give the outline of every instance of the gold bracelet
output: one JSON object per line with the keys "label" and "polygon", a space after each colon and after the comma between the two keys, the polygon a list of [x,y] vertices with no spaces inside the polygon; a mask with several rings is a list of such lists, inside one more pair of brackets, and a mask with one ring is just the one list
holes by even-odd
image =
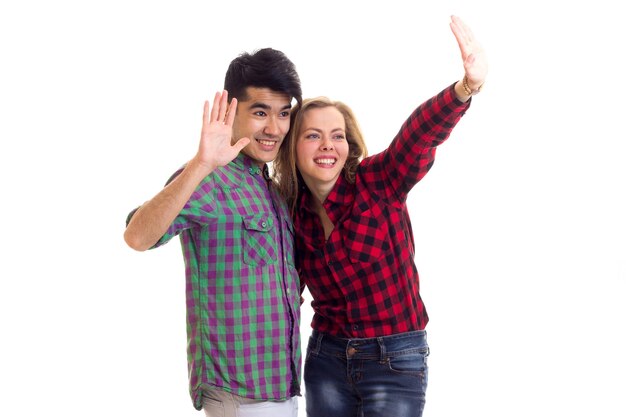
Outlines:
{"label": "gold bracelet", "polygon": [[479,93],[483,87],[482,83],[476,90],[472,90],[469,86],[468,82],[467,75],[464,75],[462,82],[462,86],[464,91],[468,96],[472,96]]}

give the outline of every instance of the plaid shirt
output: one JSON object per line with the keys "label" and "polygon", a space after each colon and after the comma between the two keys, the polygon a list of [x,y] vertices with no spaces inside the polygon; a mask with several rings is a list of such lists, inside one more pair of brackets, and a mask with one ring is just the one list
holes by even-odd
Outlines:
{"label": "plaid shirt", "polygon": [[263,171],[244,155],[240,154],[232,163],[215,171],[204,179],[166,233],[154,247],[160,246],[179,233],[185,262],[188,348],[188,364],[191,395],[195,408],[201,409],[202,387],[216,387],[243,397],[268,400],[284,400],[299,394],[300,372],[300,355],[299,310],[300,302],[299,281],[293,258],[293,225],[286,205],[274,189],[268,189],[267,168]]}
{"label": "plaid shirt", "polygon": [[307,190],[301,194],[295,215],[297,263],[303,285],[307,285],[313,297],[312,306],[315,312],[312,327],[317,330],[339,336],[357,338],[385,336],[398,333],[424,329],[429,319],[419,293],[419,277],[414,261],[414,241],[406,203],[408,193],[417,182],[424,177],[433,164],[437,146],[444,142],[470,105],[457,100],[452,85],[417,108],[405,122],[387,150],[365,159],[359,164],[355,184],[348,183],[342,175],[324,202],[324,207],[335,228],[326,242],[320,219],[311,209],[311,195]]}

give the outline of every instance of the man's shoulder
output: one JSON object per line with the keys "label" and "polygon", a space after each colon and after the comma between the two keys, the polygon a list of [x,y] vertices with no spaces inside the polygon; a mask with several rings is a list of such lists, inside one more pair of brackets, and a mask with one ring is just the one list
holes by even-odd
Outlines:
{"label": "man's shoulder", "polygon": [[213,182],[215,186],[223,188],[238,188],[245,182],[245,172],[242,166],[235,160],[226,165],[217,168],[207,176],[203,182]]}
{"label": "man's shoulder", "polygon": [[[217,168],[206,176],[200,183],[198,187],[208,187],[210,189],[215,187],[229,189],[241,187],[245,180],[245,173],[242,167],[234,161],[233,161],[228,164]],[[172,182],[185,168],[186,164],[184,164],[173,173],[168,179],[165,184],[165,187]]]}

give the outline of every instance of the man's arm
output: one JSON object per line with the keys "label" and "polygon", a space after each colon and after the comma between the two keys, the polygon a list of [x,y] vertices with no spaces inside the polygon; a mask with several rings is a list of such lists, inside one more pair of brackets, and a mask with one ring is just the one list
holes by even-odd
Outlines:
{"label": "man's arm", "polygon": [[139,251],[150,249],[164,235],[170,225],[181,211],[198,185],[212,170],[207,170],[191,160],[179,175],[154,197],[138,208],[131,218],[124,233],[124,238],[129,247]]}
{"label": "man's arm", "polygon": [[142,251],[149,249],[164,235],[168,228],[183,208],[201,181],[216,168],[227,164],[232,161],[249,142],[249,138],[241,138],[232,146],[232,127],[236,112],[237,100],[233,99],[229,105],[226,91],[215,95],[213,107],[210,113],[208,101],[204,103],[203,121],[200,144],[197,154],[190,160],[181,173],[154,197],[143,205],[135,212],[130,220],[124,233],[124,238],[127,244],[135,250]]}

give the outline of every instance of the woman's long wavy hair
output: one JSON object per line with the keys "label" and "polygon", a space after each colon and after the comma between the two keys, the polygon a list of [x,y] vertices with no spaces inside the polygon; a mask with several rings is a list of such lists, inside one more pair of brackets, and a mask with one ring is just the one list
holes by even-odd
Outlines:
{"label": "woman's long wavy hair", "polygon": [[346,128],[346,138],[349,145],[349,153],[343,169],[343,174],[347,181],[354,183],[358,166],[361,160],[367,156],[367,150],[359,124],[350,107],[339,101],[333,101],[326,97],[317,97],[304,100],[301,105],[297,105],[292,108],[290,129],[273,164],[273,178],[281,195],[285,198],[292,215],[294,214],[300,191],[306,186],[296,166],[296,143],[302,127],[303,116],[309,109],[332,107],[336,108],[344,117]]}

